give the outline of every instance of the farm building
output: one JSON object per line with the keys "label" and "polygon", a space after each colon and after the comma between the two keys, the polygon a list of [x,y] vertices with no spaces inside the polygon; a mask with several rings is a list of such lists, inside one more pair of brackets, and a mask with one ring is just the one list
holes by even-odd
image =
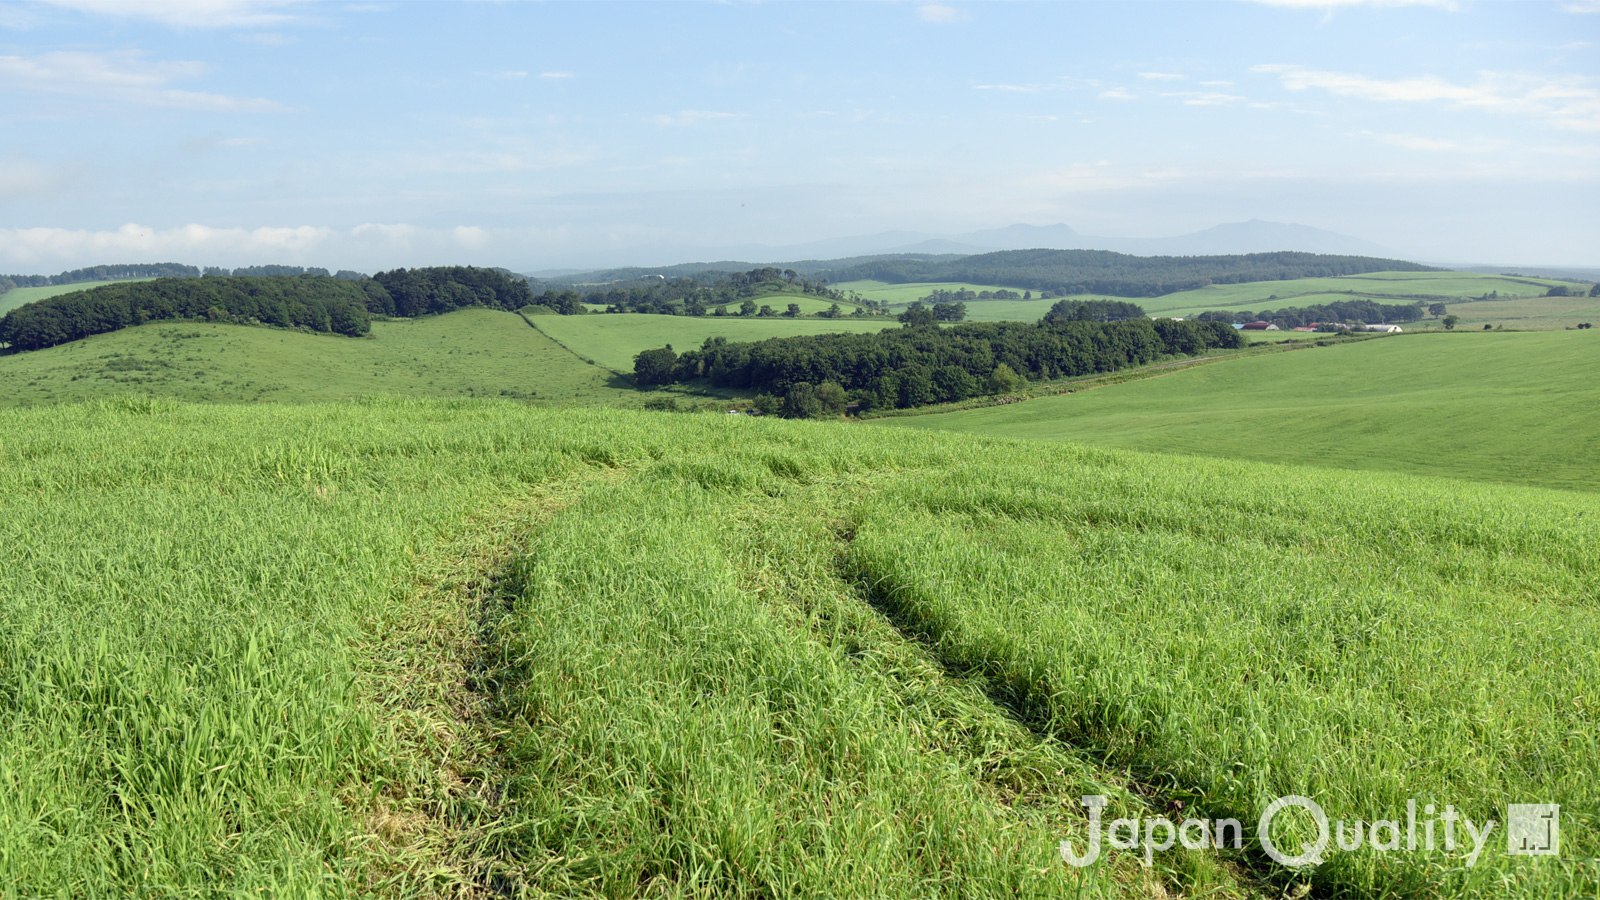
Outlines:
{"label": "farm building", "polygon": [[1258,321],[1245,324],[1242,326],[1242,330],[1257,331],[1275,331],[1280,330],[1277,325],[1267,322]]}
{"label": "farm building", "polygon": [[1395,325],[1379,324],[1377,325],[1366,325],[1363,330],[1368,332],[1391,333],[1399,333],[1403,331],[1402,327]]}

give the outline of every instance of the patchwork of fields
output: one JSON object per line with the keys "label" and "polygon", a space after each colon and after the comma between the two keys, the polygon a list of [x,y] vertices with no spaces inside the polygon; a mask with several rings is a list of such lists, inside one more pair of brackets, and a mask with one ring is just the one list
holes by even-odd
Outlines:
{"label": "patchwork of fields", "polygon": [[[12,727],[0,735],[0,880],[14,895],[435,895],[493,891],[566,896],[844,896],[1279,895],[1308,880],[1319,895],[1586,896],[1597,888],[1600,721],[1596,714],[1600,501],[1588,494],[1158,456],[931,433],[908,445],[898,433],[836,425],[592,410],[545,411],[502,401],[231,406],[124,401],[0,412],[0,705]],[[1468,869],[1463,853],[1330,852],[1326,863],[1301,874],[1275,868],[1259,851],[1139,854],[1113,850],[1084,874],[1061,863],[1056,843],[1087,838],[1079,796],[1105,793],[1116,815],[1255,818],[1267,797],[1304,793],[1346,819],[1403,816],[1405,799],[1452,804],[1478,822],[1521,800],[1563,804],[1563,857],[1526,860],[1492,847]]]}

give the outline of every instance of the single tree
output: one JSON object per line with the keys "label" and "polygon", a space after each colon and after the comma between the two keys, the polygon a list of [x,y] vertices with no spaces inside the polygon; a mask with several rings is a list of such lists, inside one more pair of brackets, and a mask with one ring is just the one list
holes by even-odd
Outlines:
{"label": "single tree", "polygon": [[1452,314],[1444,317],[1442,321],[1446,330],[1451,330],[1460,322],[1460,317]]}
{"label": "single tree", "polygon": [[751,300],[745,299],[740,306],[740,316],[749,317],[755,315],[757,311],[757,305]]}
{"label": "single tree", "polygon": [[1428,312],[1436,319],[1446,314],[1447,309],[1445,304],[1441,302],[1437,302],[1428,306]]}
{"label": "single tree", "polygon": [[670,344],[662,348],[643,351],[635,356],[635,372],[637,383],[646,385],[671,383],[678,357]]}
{"label": "single tree", "polygon": [[801,314],[801,309],[798,303],[791,302],[787,306],[786,312],[783,314],[787,317],[797,317]]}

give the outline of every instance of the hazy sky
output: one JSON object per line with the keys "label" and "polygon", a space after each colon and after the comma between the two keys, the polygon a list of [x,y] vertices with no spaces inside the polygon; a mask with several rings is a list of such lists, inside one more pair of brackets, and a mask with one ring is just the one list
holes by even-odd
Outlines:
{"label": "hazy sky", "polygon": [[1537,2],[827,3],[326,3],[273,0],[0,0],[0,271],[43,272],[95,263],[162,260],[229,266],[277,262],[364,269],[455,262],[529,268],[702,257],[692,249],[752,243],[775,245],[897,229],[951,233],[1018,223],[1066,223],[1087,234],[1166,236],[1250,217],[1315,225],[1437,260],[1600,266],[1600,0]]}

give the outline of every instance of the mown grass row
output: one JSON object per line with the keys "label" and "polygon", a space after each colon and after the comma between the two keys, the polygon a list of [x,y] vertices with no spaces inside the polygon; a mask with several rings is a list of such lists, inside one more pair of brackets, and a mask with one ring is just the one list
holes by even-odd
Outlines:
{"label": "mown grass row", "polygon": [[[1460,809],[1477,822],[1500,821],[1487,850],[1469,869],[1463,852],[1331,852],[1312,877],[1318,888],[1337,895],[1590,897],[1600,883],[1600,709],[1593,698],[1600,683],[1600,529],[1593,502],[1584,496],[1388,478],[1359,490],[1328,476],[1265,480],[1261,468],[1080,452],[1052,456],[1037,467],[965,466],[935,483],[913,478],[886,488],[864,506],[850,558],[859,576],[906,628],[925,634],[942,657],[990,677],[1035,726],[1206,814],[1254,823],[1271,800],[1291,794],[1314,798],[1336,820],[1406,819],[1406,801]],[[1504,833],[1507,803],[1561,803],[1563,856],[1560,860],[1507,857]]]}

